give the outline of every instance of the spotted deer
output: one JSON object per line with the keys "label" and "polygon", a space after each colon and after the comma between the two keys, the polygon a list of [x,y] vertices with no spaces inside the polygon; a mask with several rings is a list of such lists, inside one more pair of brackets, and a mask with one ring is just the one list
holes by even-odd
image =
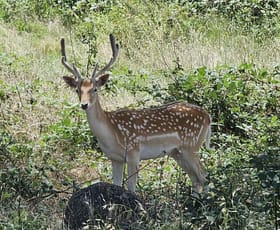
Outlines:
{"label": "spotted deer", "polygon": [[128,175],[128,189],[134,193],[139,169],[139,163],[141,160],[150,159],[161,157],[168,155],[175,159],[184,171],[188,173],[192,182],[193,191],[198,193],[202,192],[205,180],[205,174],[201,166],[198,152],[204,140],[206,139],[206,146],[209,147],[211,131],[211,120],[210,116],[206,111],[199,107],[185,102],[174,102],[155,108],[150,108],[134,110],[123,109],[109,112],[103,110],[99,100],[98,91],[107,82],[109,75],[104,73],[112,66],[118,55],[119,47],[115,40],[114,36],[110,33],[110,39],[112,51],[112,56],[109,62],[105,67],[98,71],[98,64],[96,64],[93,73],[89,79],[84,79],[74,64],[71,66],[67,61],[66,56],[64,39],[61,40],[62,63],[75,77],[64,76],[63,79],[71,88],[75,88],[79,97],[81,107],[86,113],[88,122],[91,130],[96,137],[102,150],[112,162],[113,176],[113,183],[121,186],[123,182],[123,176],[124,164],[127,163]]}

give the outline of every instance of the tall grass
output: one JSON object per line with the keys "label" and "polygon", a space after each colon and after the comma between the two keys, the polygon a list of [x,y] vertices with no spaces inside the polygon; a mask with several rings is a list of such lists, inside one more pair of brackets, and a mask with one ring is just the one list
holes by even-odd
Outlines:
{"label": "tall grass", "polygon": [[[173,68],[176,62],[180,62],[184,69],[190,69],[205,66],[212,68],[217,65],[226,64],[234,66],[239,65],[243,62],[253,62],[259,66],[266,66],[273,67],[279,63],[279,38],[276,36],[267,36],[260,32],[261,28],[255,31],[246,31],[237,23],[231,19],[211,12],[205,15],[196,15],[191,12],[192,6],[181,6],[176,4],[164,3],[160,1],[156,4],[150,3],[119,3],[104,15],[96,13],[91,14],[85,18],[81,17],[81,26],[77,27],[84,36],[89,40],[91,39],[92,29],[95,34],[99,34],[97,39],[99,44],[104,42],[107,43],[107,33],[114,32],[121,43],[121,54],[120,61],[122,65],[126,65],[130,68],[137,69],[141,68],[155,71]],[[105,56],[103,45],[97,52]]]}

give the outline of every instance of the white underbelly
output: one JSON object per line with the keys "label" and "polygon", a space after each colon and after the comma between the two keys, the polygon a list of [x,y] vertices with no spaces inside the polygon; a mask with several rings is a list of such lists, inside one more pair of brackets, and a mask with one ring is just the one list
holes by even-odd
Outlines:
{"label": "white underbelly", "polygon": [[180,147],[180,139],[177,132],[173,132],[175,133],[169,133],[162,135],[155,135],[146,137],[141,139],[140,142],[140,160],[155,158],[164,156],[164,155],[168,154],[173,150]]}

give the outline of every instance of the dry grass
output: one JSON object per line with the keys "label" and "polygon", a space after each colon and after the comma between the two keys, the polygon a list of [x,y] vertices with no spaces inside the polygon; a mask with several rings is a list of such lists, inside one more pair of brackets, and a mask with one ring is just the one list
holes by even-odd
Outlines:
{"label": "dry grass", "polygon": [[[200,32],[196,31],[192,31],[189,35],[189,39],[185,40],[181,38],[169,40],[168,42],[163,42],[162,36],[157,35],[153,38],[141,41],[131,41],[130,44],[132,44],[130,55],[129,57],[121,50],[121,54],[119,60],[119,65],[125,65],[134,70],[140,70],[145,69],[151,71],[167,70],[175,67],[175,62],[177,59],[184,69],[188,70],[197,68],[203,66],[205,66],[211,69],[219,65],[237,66],[245,62],[252,62],[259,66],[272,67],[280,63],[280,39],[266,40],[261,44],[257,42],[254,36],[244,36],[240,35],[234,36],[221,36],[219,40],[213,41],[207,41],[207,38]],[[99,52],[102,56],[108,57],[110,52],[108,45],[102,46]],[[135,47],[138,47],[137,52],[135,52]]]}

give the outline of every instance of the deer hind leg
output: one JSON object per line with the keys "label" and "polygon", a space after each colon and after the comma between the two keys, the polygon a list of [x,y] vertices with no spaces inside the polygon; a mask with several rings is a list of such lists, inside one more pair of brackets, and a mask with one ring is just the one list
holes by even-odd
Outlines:
{"label": "deer hind leg", "polygon": [[192,187],[194,192],[199,193],[203,192],[203,186],[206,181],[205,175],[206,177],[206,175],[201,166],[199,156],[197,152],[193,152],[184,150],[181,152],[177,149],[172,151],[171,155],[185,172],[187,172],[192,182]]}
{"label": "deer hind leg", "polygon": [[112,164],[113,176],[113,182],[115,185],[122,186],[123,180],[123,174],[124,164],[123,162],[115,161],[112,160]]}

